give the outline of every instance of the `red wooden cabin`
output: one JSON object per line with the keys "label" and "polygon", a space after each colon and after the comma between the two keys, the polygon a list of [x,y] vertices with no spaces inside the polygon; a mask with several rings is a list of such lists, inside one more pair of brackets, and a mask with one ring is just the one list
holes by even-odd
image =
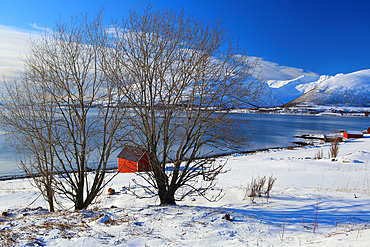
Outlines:
{"label": "red wooden cabin", "polygon": [[343,138],[363,138],[363,133],[360,131],[344,131],[343,134]]}
{"label": "red wooden cabin", "polygon": [[126,146],[119,154],[117,157],[118,159],[118,171],[124,173],[132,173],[137,172],[150,171],[151,169],[150,162],[149,164],[148,156],[142,149],[135,147],[130,146]]}

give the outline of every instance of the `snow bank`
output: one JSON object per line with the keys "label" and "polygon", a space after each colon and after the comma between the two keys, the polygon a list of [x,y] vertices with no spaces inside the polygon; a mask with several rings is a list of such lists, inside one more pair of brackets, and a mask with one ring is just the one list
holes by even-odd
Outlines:
{"label": "snow bank", "polygon": [[[226,162],[227,173],[220,175],[217,187],[209,193],[217,194],[222,188],[224,196],[219,202],[211,203],[200,197],[188,198],[177,206],[156,206],[158,202],[157,198],[138,199],[127,192],[131,179],[137,177],[132,174],[119,174],[108,186],[116,190],[116,195],[109,195],[107,190],[86,210],[74,212],[69,209],[72,205],[64,202],[66,209],[53,213],[47,213],[45,201],[41,198],[30,204],[40,193],[29,185],[28,180],[0,181],[0,210],[8,215],[0,217],[0,227],[2,239],[19,246],[35,245],[56,246],[145,246],[169,245],[174,246],[296,246],[300,245],[317,246],[370,246],[370,208],[370,138],[367,134],[363,139],[349,140],[340,144],[339,157],[333,160],[326,157],[331,144],[324,144],[291,150],[274,150],[247,155],[235,155],[218,159],[217,162]],[[277,178],[268,201],[265,196],[255,198],[253,203],[246,189],[252,178],[271,176]],[[314,159],[318,152],[324,153],[324,159]],[[138,188],[130,187],[136,192],[141,193]],[[230,220],[225,219],[225,215],[230,215]]]}

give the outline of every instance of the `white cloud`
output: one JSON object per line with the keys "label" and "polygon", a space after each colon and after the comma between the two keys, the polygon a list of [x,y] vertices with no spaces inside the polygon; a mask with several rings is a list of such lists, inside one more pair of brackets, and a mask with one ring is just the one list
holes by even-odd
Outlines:
{"label": "white cloud", "polygon": [[50,31],[50,29],[46,27],[41,27],[35,23],[28,23],[29,26],[37,30],[42,31]]}
{"label": "white cloud", "polygon": [[23,64],[20,58],[28,53],[29,46],[28,41],[32,36],[32,32],[30,31],[21,30],[11,27],[0,25],[0,75],[12,76],[16,76],[23,67]]}
{"label": "white cloud", "polygon": [[37,29],[38,30],[42,30],[46,29],[39,26],[35,23],[29,23],[27,24],[33,28]]}
{"label": "white cloud", "polygon": [[259,60],[260,64],[261,68],[260,68],[263,79],[268,80],[288,80],[296,78],[302,75],[312,75],[319,76],[316,73],[308,71],[304,71],[304,69],[285,66],[280,65],[277,63],[268,61],[261,59]]}
{"label": "white cloud", "polygon": [[[28,40],[32,37],[36,36],[40,33],[27,30],[22,30],[11,27],[0,25],[0,75],[16,76],[23,67],[23,63],[20,59],[20,55],[26,55],[29,49]],[[286,80],[293,79],[301,75],[317,75],[316,73],[310,72],[306,72],[302,69],[279,65],[278,63],[267,61],[260,59],[260,68],[263,79],[268,80]],[[40,27],[35,23],[28,25],[38,30],[46,30],[46,28]],[[248,57],[255,60],[257,57]]]}

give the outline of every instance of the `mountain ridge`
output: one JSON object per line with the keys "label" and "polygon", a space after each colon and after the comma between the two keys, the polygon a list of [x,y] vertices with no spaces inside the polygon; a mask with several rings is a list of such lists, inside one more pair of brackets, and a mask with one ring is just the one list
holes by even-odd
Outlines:
{"label": "mountain ridge", "polygon": [[365,106],[370,106],[370,69],[366,69],[346,74],[341,73],[334,76],[322,75],[317,77],[304,75],[291,80],[270,80],[266,82],[269,86],[274,96],[284,104],[292,105],[293,104],[309,103],[321,105],[338,105]]}

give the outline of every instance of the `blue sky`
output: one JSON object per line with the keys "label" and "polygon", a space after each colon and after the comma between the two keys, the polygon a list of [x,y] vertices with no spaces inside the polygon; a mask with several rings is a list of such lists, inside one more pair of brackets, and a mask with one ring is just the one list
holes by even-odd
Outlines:
{"label": "blue sky", "polygon": [[[93,13],[97,13],[101,5],[105,6],[105,19],[118,18],[122,15],[126,15],[130,8],[140,9],[149,3],[155,8],[167,7],[176,8],[184,7],[185,11],[202,19],[211,21],[221,17],[224,21],[224,28],[229,29],[233,35],[248,52],[250,56],[260,56],[272,69],[288,71],[286,74],[276,75],[276,79],[291,79],[300,73],[311,73],[334,75],[338,73],[347,73],[370,68],[370,1],[350,0],[346,1],[316,0],[278,0],[183,0],[158,0],[154,1],[134,0],[75,0],[53,1],[49,0],[37,1],[14,0],[10,1],[2,0],[0,11],[0,27],[7,30],[6,35],[11,35],[11,31],[16,31],[24,33],[37,31],[37,27],[52,27],[61,14],[62,20],[68,20],[70,15],[79,11]],[[13,41],[5,42],[4,31],[0,40],[0,48],[7,49],[7,44],[17,49]],[[12,54],[24,53],[21,48]]]}

